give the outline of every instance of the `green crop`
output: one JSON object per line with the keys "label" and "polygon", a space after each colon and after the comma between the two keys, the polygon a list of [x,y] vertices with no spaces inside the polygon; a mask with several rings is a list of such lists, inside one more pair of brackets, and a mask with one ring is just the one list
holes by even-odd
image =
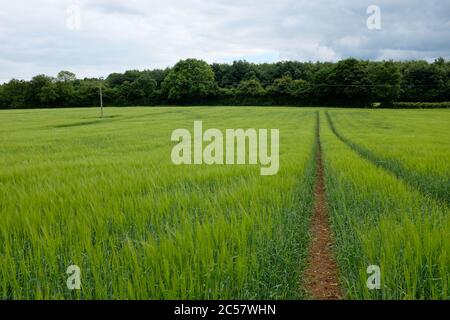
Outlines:
{"label": "green crop", "polygon": [[[382,110],[263,107],[157,107],[153,108],[106,108],[106,118],[99,119],[97,109],[3,110],[0,116],[0,299],[288,299],[307,298],[308,285],[301,276],[309,257],[310,219],[313,208],[318,140],[316,134],[319,128],[331,229],[342,291],[347,299],[450,299],[450,284],[449,133],[450,113],[446,110]],[[280,170],[276,176],[260,176],[260,165],[202,165],[176,166],[171,162],[172,131],[181,128],[191,129],[195,120],[202,120],[204,129],[280,129]],[[81,291],[72,291],[67,288],[67,269],[72,264],[81,268]],[[381,290],[369,290],[367,286],[367,268],[372,265],[381,267]]]}
{"label": "green crop", "polygon": [[[328,204],[331,212],[331,224],[335,239],[335,246],[340,269],[341,282],[345,289],[346,297],[352,299],[450,299],[450,243],[447,238],[450,233],[450,212],[447,206],[426,196],[422,192],[398,178],[391,172],[361,156],[337,137],[328,123],[323,113],[321,130],[327,183]],[[367,268],[371,265],[377,265],[381,268],[382,290],[368,290],[366,283],[368,277]],[[366,136],[372,138],[370,128],[365,128]]]}
{"label": "green crop", "polygon": [[[314,182],[315,112],[284,108],[134,108],[129,109],[109,108],[105,119],[97,119],[97,110],[89,109],[0,111],[0,160],[0,297],[6,299],[137,299],[268,298],[275,299],[300,297],[298,285],[308,246],[308,225],[312,204],[312,187]],[[191,128],[194,120],[202,120],[206,128],[281,128],[280,172],[275,177],[262,177],[258,166],[175,166],[171,161],[171,132],[178,128]],[[66,286],[66,267],[75,264],[82,269],[82,291],[69,291]]]}
{"label": "green crop", "polygon": [[355,111],[350,113],[335,111],[329,113],[329,117],[337,134],[356,151],[378,165],[390,171],[409,184],[417,188],[425,194],[438,200],[450,204],[450,172],[449,168],[450,156],[450,144],[449,133],[450,123],[448,110],[384,110],[380,112],[361,112]]}

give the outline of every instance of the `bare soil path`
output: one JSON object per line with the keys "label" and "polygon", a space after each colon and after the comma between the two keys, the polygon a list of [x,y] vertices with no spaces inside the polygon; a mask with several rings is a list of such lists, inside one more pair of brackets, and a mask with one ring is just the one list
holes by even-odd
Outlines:
{"label": "bare soil path", "polygon": [[[337,300],[342,299],[342,294],[339,286],[338,277],[338,267],[333,252],[333,245],[329,223],[329,218],[326,203],[326,193],[320,141],[320,131],[318,129],[317,136],[318,141],[316,182],[315,189],[315,202],[314,211],[311,223],[311,229],[312,241],[310,249],[308,265],[304,273],[305,279],[306,290],[310,297],[315,300]],[[318,120],[318,127],[320,124]]]}

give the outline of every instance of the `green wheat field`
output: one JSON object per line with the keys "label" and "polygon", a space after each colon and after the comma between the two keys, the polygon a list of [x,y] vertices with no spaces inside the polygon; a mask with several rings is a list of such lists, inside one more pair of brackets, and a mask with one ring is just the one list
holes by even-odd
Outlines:
{"label": "green wheat field", "polygon": [[[94,108],[78,109],[26,110],[0,111],[0,299],[308,299],[302,275],[307,263],[310,238],[309,227],[313,209],[317,151],[319,147],[318,130],[324,165],[328,207],[341,288],[346,299],[450,299],[450,110],[385,110],[261,107],[191,107],[105,108],[105,118],[99,120],[99,110]],[[243,165],[235,166],[175,166],[171,160],[171,133],[178,128],[192,129],[194,120],[202,120],[204,128],[275,128],[280,130],[280,172],[273,176],[260,176],[260,166]],[[370,264],[381,267],[381,290],[367,289],[367,268]],[[81,268],[81,290],[68,290],[66,270],[72,264]]]}

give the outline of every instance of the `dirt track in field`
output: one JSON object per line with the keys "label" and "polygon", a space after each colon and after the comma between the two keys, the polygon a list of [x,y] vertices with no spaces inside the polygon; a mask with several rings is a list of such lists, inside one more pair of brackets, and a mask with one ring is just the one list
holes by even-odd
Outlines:
{"label": "dirt track in field", "polygon": [[342,293],[339,286],[338,277],[338,267],[333,252],[333,245],[329,222],[329,218],[326,203],[326,193],[320,141],[319,129],[317,135],[318,142],[316,184],[315,187],[315,200],[314,211],[311,223],[311,230],[312,240],[310,248],[308,265],[304,273],[306,290],[311,299],[318,300],[337,300],[342,299]]}

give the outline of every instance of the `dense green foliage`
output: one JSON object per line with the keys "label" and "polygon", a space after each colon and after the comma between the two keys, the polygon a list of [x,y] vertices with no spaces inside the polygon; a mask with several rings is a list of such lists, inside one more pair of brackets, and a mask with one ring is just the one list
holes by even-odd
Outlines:
{"label": "dense green foliage", "polygon": [[169,71],[162,84],[162,91],[165,97],[171,101],[177,103],[185,102],[186,103],[198,101],[200,99],[205,99],[209,97],[214,88],[214,74],[210,66],[205,62],[193,59],[189,59],[177,63],[174,68]]}
{"label": "dense green foliage", "polygon": [[335,63],[318,63],[289,61],[270,64],[255,64],[242,61],[237,61],[232,64],[208,64],[200,60],[188,59],[179,62],[174,67],[163,70],[127,71],[123,74],[115,73],[108,76],[105,81],[98,79],[76,79],[72,73],[63,70],[56,78],[43,75],[36,76],[31,81],[13,80],[0,86],[0,108],[73,107],[87,107],[98,105],[98,94],[100,85],[104,86],[104,100],[106,105],[118,106],[180,104],[229,105],[304,105],[369,106],[375,103],[390,107],[397,101],[410,102],[409,106],[414,107],[413,102],[439,102],[450,101],[450,61],[439,59],[432,63],[424,61],[392,62],[394,61],[376,62],[348,59]]}
{"label": "dense green foliage", "polygon": [[397,109],[439,109],[450,108],[450,101],[446,101],[448,102],[397,102],[393,103],[393,107]]}

